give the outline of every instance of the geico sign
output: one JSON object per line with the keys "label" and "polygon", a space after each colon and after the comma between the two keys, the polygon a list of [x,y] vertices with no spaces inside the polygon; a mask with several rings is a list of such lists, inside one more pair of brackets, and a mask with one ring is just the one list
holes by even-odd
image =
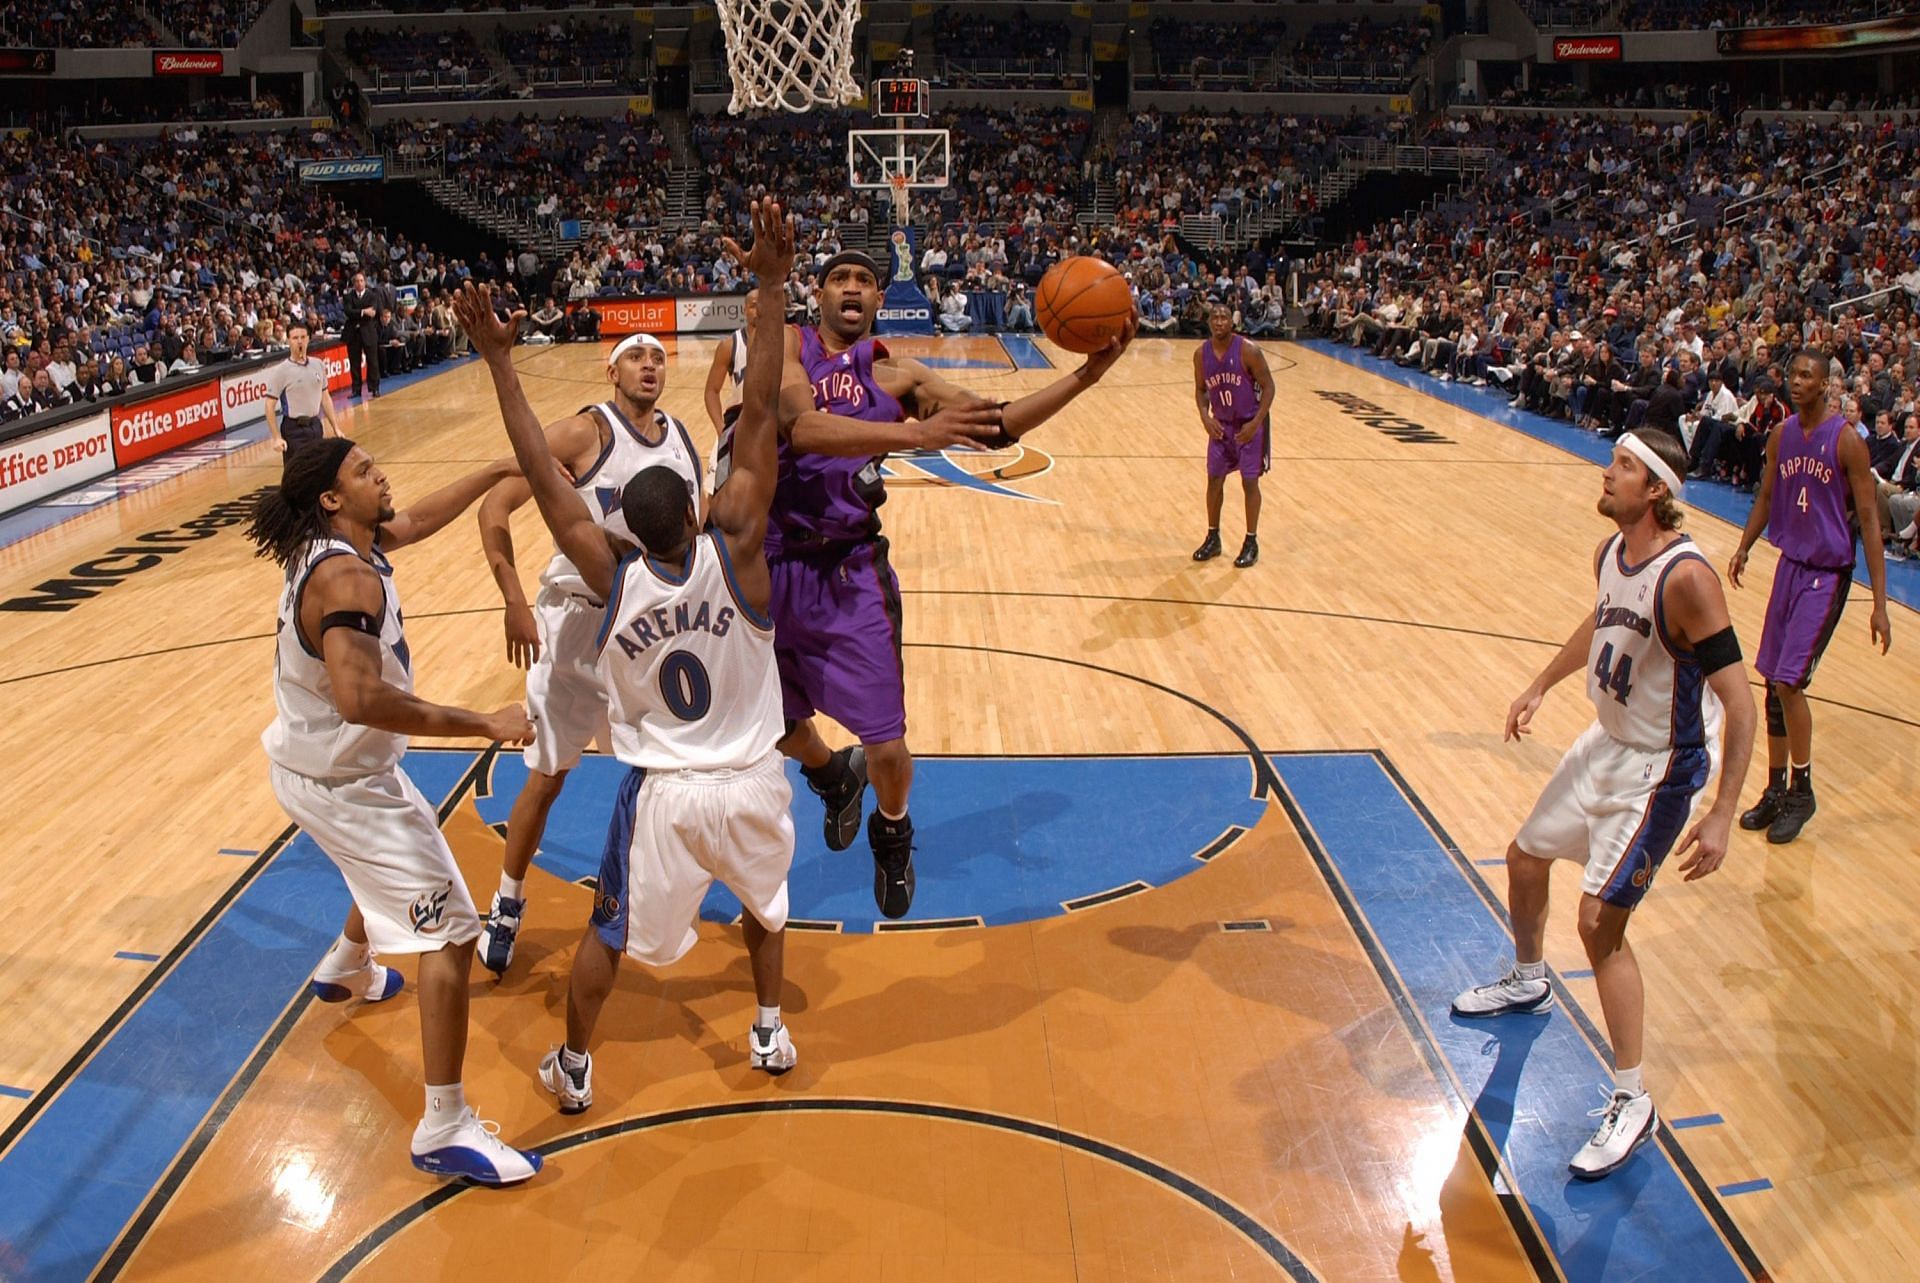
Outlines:
{"label": "geico sign", "polygon": [[901,308],[899,309],[882,309],[877,312],[876,319],[887,321],[909,321],[931,323],[933,313],[927,308]]}
{"label": "geico sign", "polygon": [[179,393],[112,410],[116,463],[122,467],[219,431],[224,425],[219,382],[213,380]]}

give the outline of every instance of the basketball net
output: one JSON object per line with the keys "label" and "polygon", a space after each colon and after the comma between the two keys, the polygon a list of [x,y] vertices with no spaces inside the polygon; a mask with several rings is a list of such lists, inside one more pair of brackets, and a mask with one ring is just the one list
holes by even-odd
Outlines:
{"label": "basketball net", "polygon": [[859,15],[859,0],[716,0],[725,40],[732,91],[729,112],[736,115],[751,109],[777,109],[803,113],[815,106],[841,106],[857,101],[862,94],[852,75],[854,26]]}
{"label": "basketball net", "polygon": [[892,199],[896,226],[906,226],[910,220],[909,182],[905,174],[894,173],[887,176]]}

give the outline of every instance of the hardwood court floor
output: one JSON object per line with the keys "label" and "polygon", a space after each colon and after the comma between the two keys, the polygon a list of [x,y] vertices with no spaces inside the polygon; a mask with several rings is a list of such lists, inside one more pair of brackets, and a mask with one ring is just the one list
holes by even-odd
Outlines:
{"label": "hardwood court floor", "polygon": [[[168,549],[65,610],[0,611],[0,684],[9,718],[7,940],[0,954],[0,1194],[28,1191],[0,1221],[0,1277],[312,1277],[461,1277],[482,1269],[698,1279],[1426,1279],[1747,1277],[1881,1279],[1917,1274],[1915,963],[1915,615],[1896,606],[1894,655],[1870,655],[1857,601],[1815,683],[1822,810],[1799,844],[1778,851],[1740,834],[1724,872],[1698,884],[1664,877],[1633,931],[1650,986],[1648,1079],[1667,1119],[1695,1121],[1594,1192],[1555,1178],[1604,1073],[1572,1010],[1523,1029],[1449,1025],[1449,986],[1499,967],[1499,852],[1590,710],[1572,684],[1550,698],[1530,744],[1500,743],[1503,710],[1590,603],[1598,471],[1547,444],[1303,348],[1270,347],[1281,389],[1259,567],[1197,566],[1203,436],[1192,418],[1190,344],[1147,341],[1014,458],[898,461],[885,519],[905,593],[910,738],[921,756],[922,913],[984,924],[875,934],[855,852],[826,857],[804,793],[794,888],[841,930],[792,933],[788,962],[800,1068],[775,1084],[745,1069],[750,993],[736,928],[709,921],[689,958],[657,976],[629,966],[608,1009],[593,1111],[563,1120],[530,1073],[559,1030],[567,964],[590,893],[570,880],[608,775],[582,767],[540,863],[522,959],[503,982],[476,971],[469,1095],[517,1143],[552,1146],[548,1175],[518,1192],[440,1196],[400,1156],[419,1104],[414,1002],[352,1012],[297,998],[345,903],[330,870],[303,840],[286,843],[256,739],[270,715],[271,619],[278,578],[228,527],[196,540],[185,523],[276,479],[265,446],[248,449],[0,550],[0,593],[15,598],[119,547]],[[484,707],[519,696],[471,518],[396,561],[422,693]],[[506,449],[484,372],[467,366],[346,411],[405,502]],[[476,745],[419,745],[410,760],[484,903],[515,763]],[[519,354],[536,408],[553,418],[599,396],[597,353],[571,346]],[[904,345],[953,363],[956,380],[1004,398],[1056,376],[1015,366],[996,341]],[[682,340],[665,404],[711,446],[698,397],[711,345]],[[1584,968],[1562,873],[1547,958],[1558,971]],[[1734,618],[1751,653],[1774,560],[1763,547]],[[1321,393],[1358,397],[1431,432],[1386,431]],[[515,528],[528,581],[548,544],[530,507]],[[1700,514],[1688,526],[1717,566],[1737,532]],[[1570,975],[1568,995],[1597,1021],[1591,981]],[[1229,495],[1223,538],[1237,546],[1239,496]]]}

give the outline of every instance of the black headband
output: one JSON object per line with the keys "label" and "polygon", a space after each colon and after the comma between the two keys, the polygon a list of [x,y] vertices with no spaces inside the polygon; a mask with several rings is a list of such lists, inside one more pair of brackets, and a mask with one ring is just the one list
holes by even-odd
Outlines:
{"label": "black headband", "polygon": [[881,272],[873,259],[868,255],[860,251],[848,250],[835,255],[822,266],[820,273],[822,281],[829,277],[836,267],[844,265],[863,267],[871,274],[877,283],[882,279]]}
{"label": "black headband", "polygon": [[[306,511],[316,504],[323,493],[332,488],[337,478],[340,466],[355,447],[355,441],[342,437],[330,437],[300,447],[287,455],[280,491],[287,504],[296,511]],[[296,463],[300,463],[297,489],[290,486],[289,479],[294,477]]]}

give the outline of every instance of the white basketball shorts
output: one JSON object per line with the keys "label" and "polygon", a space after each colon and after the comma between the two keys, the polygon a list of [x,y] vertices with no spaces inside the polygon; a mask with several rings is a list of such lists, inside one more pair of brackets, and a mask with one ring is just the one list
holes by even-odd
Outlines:
{"label": "white basketball shorts", "polygon": [[388,955],[430,952],[476,939],[482,926],[464,879],[442,833],[433,807],[398,766],[364,778],[331,782],[312,779],[274,764],[271,768],[272,789],[286,812],[339,868],[365,921],[368,940],[375,952]]}
{"label": "white basketball shorts", "polygon": [[632,768],[621,784],[602,859],[592,919],[604,943],[642,962],[661,967],[680,959],[695,943],[698,911],[715,877],[725,884],[768,931],[782,930],[788,918],[787,877],[794,850],[790,789],[779,752],[771,752],[751,768],[729,771],[663,771]]}
{"label": "white basketball shorts", "polygon": [[551,776],[575,768],[585,748],[607,735],[606,697],[597,673],[595,644],[605,611],[588,601],[559,589],[544,586],[533,605],[542,647],[538,658],[528,672],[526,705],[535,730],[534,740],[522,752],[528,770]]}
{"label": "white basketball shorts", "polygon": [[1706,748],[1638,749],[1613,739],[1597,721],[1568,750],[1514,841],[1522,851],[1538,858],[1578,861],[1584,865],[1583,890],[1610,904],[1631,909],[1642,899],[1660,865],[1685,831],[1695,802],[1717,763]]}

